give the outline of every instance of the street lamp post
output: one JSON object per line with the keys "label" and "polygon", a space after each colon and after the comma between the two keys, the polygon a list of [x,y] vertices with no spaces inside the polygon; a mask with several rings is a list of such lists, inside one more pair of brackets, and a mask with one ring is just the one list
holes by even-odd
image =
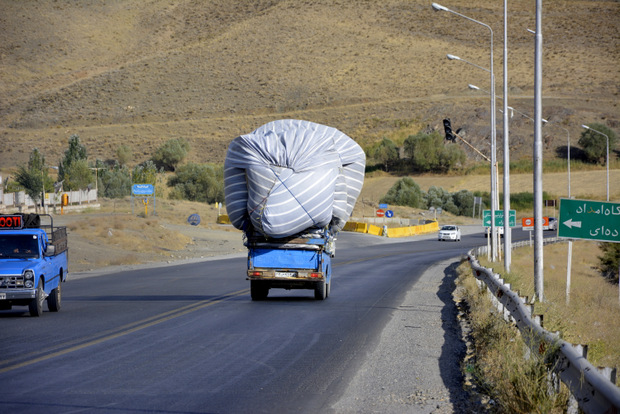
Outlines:
{"label": "street lamp post", "polygon": [[[491,105],[491,198],[492,202],[491,211],[491,226],[492,258],[495,262],[497,255],[497,235],[495,223],[495,209],[500,207],[494,203],[497,203],[496,189],[495,191],[497,178],[494,170],[494,166],[496,162],[496,121],[495,98],[495,81],[493,67],[493,31],[490,26],[486,24],[445,7],[436,3],[432,3],[432,8],[436,11],[443,11],[448,12],[485,27],[490,31],[490,63],[489,70],[476,65],[473,65],[487,71],[490,73]],[[464,60],[457,57],[457,60]]]}
{"label": "street lamp post", "polygon": [[586,129],[594,132],[604,136],[606,137],[606,191],[606,198],[608,202],[609,200],[609,137],[605,134],[601,132],[584,125],[581,126]]}

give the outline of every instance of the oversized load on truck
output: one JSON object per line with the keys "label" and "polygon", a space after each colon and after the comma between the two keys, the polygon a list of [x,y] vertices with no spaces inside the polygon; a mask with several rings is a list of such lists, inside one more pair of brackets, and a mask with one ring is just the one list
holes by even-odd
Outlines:
{"label": "oversized load on truck", "polygon": [[365,154],[361,147],[349,137],[335,128],[303,120],[279,120],[265,124],[251,133],[235,138],[229,146],[224,167],[225,197],[227,212],[231,222],[236,228],[246,231],[253,229],[270,238],[284,238],[308,231],[327,229],[332,234],[342,229],[351,214],[363,184],[365,165]]}

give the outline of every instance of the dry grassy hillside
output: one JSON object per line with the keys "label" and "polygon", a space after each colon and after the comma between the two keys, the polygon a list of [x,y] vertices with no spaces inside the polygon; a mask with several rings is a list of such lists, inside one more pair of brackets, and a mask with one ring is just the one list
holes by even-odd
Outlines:
{"label": "dry grassy hillside", "polygon": [[[488,148],[489,96],[467,89],[468,82],[489,90],[488,73],[461,62],[448,61],[444,56],[450,52],[485,67],[489,64],[489,32],[482,27],[447,13],[433,12],[429,1],[373,0],[218,0],[30,1],[0,0],[0,168],[25,163],[32,148],[40,148],[51,164],[58,160],[71,134],[79,134],[92,160],[111,158],[121,143],[132,145],[136,163],[145,160],[166,139],[184,137],[192,144],[191,161],[223,161],[228,141],[271,120],[294,117],[336,126],[363,144],[373,141],[404,125],[412,132],[428,127],[440,128],[442,118],[449,116],[455,127],[464,127],[468,137],[482,149]],[[576,144],[582,123],[601,122],[617,130],[620,126],[618,106],[620,48],[620,2],[561,0],[544,2],[544,117],[568,128]],[[532,115],[534,37],[524,29],[535,27],[535,2],[519,0],[510,2],[509,43],[510,105]],[[498,94],[502,87],[502,2],[451,0],[444,5],[492,26],[495,34],[495,62]],[[527,119],[512,119],[511,143],[514,159],[531,156],[532,127]],[[545,149],[550,157],[565,145],[566,133],[550,126],[545,127]]]}

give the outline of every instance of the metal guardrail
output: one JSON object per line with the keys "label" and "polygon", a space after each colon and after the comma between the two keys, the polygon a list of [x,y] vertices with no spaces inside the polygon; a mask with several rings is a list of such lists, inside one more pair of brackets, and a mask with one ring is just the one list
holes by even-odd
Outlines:
{"label": "metal guardrail", "polygon": [[[591,364],[576,347],[544,329],[533,318],[531,307],[526,304],[524,300],[511,290],[509,284],[505,284],[498,274],[493,273],[492,269],[484,268],[480,264],[472,252],[476,251],[480,254],[486,251],[486,247],[471,250],[468,254],[470,265],[476,278],[484,282],[495,299],[502,306],[502,312],[507,313],[520,331],[530,350],[543,353],[548,350],[557,349],[552,370],[568,388],[582,410],[586,413],[620,413],[620,390]],[[529,242],[513,243],[513,247],[520,245],[529,245]],[[555,242],[554,238],[547,242]]]}

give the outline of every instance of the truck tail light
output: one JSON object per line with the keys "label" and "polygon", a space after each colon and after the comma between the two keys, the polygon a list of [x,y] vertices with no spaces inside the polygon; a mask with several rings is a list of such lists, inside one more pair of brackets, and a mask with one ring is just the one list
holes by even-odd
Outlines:
{"label": "truck tail light", "polygon": [[249,274],[249,276],[256,276],[254,277],[262,276],[262,272],[260,271],[250,271]]}
{"label": "truck tail light", "polygon": [[316,272],[313,272],[308,275],[312,278],[320,278],[321,276],[321,274]]}

